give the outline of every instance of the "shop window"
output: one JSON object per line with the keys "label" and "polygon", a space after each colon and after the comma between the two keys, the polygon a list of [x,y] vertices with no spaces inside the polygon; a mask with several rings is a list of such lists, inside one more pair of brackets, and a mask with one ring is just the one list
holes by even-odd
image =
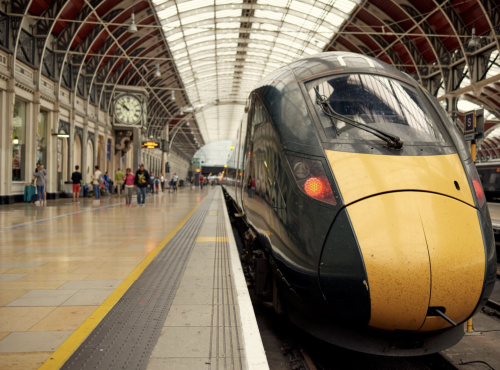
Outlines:
{"label": "shop window", "polygon": [[16,99],[14,106],[13,122],[12,141],[12,149],[13,153],[12,162],[12,181],[24,181],[25,179],[26,142],[26,103]]}
{"label": "shop window", "polygon": [[47,137],[46,139],[47,133],[47,123],[48,115],[46,111],[42,111],[39,113],[38,120],[37,143],[37,163],[41,164],[47,167]]}

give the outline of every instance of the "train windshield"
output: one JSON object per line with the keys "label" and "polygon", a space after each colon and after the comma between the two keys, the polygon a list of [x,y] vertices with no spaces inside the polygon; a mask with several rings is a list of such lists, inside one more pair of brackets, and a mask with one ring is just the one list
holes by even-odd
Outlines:
{"label": "train windshield", "polygon": [[426,104],[414,88],[397,80],[381,76],[364,74],[352,74],[342,76],[328,77],[310,82],[307,87],[310,97],[313,102],[324,129],[329,137],[347,140],[365,140],[370,141],[379,139],[369,132],[362,130],[339,119],[332,119],[325,114],[320,105],[317,104],[319,94],[323,99],[327,99],[335,114],[345,116],[355,121],[397,136],[406,143],[441,143],[446,141],[442,130],[437,121],[431,113]]}

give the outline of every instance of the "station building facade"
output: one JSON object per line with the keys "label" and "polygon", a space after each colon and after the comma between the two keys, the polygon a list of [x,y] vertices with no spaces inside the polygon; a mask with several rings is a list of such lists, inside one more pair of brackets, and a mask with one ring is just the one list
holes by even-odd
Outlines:
{"label": "station building facade", "polygon": [[33,180],[33,173],[38,162],[47,169],[46,193],[48,199],[56,199],[68,193],[70,177],[76,165],[80,167],[85,182],[90,184],[94,166],[98,164],[102,172],[108,171],[111,179],[118,168],[124,169],[129,167],[136,171],[133,154],[136,149],[140,154],[135,159],[145,164],[146,168],[156,174],[165,173],[166,165],[169,161],[170,174],[177,172],[181,178],[187,176],[190,161],[186,156],[174,149],[168,156],[159,149],[139,150],[140,143],[132,142],[127,149],[118,150],[116,137],[117,133],[112,124],[112,117],[109,112],[99,108],[70,89],[64,88],[55,80],[40,74],[38,70],[14,57],[8,52],[0,49],[0,205],[23,201],[24,187]]}

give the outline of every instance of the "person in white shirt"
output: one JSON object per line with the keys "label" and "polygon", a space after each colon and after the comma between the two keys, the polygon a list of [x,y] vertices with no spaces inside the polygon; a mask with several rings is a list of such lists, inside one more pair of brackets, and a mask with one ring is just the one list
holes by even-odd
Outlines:
{"label": "person in white shirt", "polygon": [[165,179],[162,173],[160,177],[161,186],[161,190],[162,192],[164,191],[164,187]]}
{"label": "person in white shirt", "polygon": [[100,183],[99,181],[102,174],[99,170],[99,166],[95,166],[95,171],[93,175],[91,175],[93,182],[93,188],[95,195],[95,199],[96,201],[100,201]]}
{"label": "person in white shirt", "polygon": [[173,173],[173,178],[172,176],[173,184],[174,192],[177,191],[177,187],[178,177],[177,173]]}

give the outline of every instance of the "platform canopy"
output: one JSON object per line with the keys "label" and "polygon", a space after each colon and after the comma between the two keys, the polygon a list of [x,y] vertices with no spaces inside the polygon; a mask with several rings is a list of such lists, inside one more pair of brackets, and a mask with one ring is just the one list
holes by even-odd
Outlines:
{"label": "platform canopy", "polygon": [[[459,118],[458,101],[465,100],[485,108],[496,118],[500,117],[500,8],[497,0],[137,0],[18,0],[8,3],[0,12],[0,28],[10,32],[0,32],[0,47],[11,52],[20,63],[39,70],[37,86],[42,86],[42,76],[58,82],[57,95],[66,87],[96,106],[111,113],[110,98],[116,86],[131,85],[145,88],[148,93],[148,136],[156,138],[177,128],[174,145],[189,155],[205,144],[234,138],[241,120],[248,94],[259,80],[278,67],[302,57],[324,51],[348,51],[368,55],[390,64],[412,76],[441,101],[454,118]],[[133,14],[137,32],[130,28]]]}

